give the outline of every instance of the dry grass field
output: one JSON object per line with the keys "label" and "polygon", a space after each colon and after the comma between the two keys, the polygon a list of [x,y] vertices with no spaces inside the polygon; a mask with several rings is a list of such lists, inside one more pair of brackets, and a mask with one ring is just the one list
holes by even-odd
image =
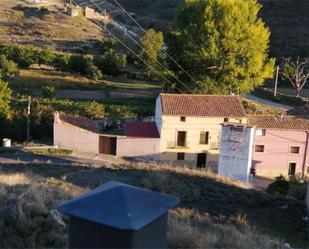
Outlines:
{"label": "dry grass field", "polygon": [[[40,5],[27,4],[27,1],[17,0],[3,0],[0,5],[0,43],[30,44],[42,47],[48,46],[63,52],[71,52],[78,51],[82,47],[89,50],[89,53],[97,52],[98,42],[103,40],[105,36],[101,28],[84,18],[80,17],[71,17],[59,11],[55,12],[51,12],[42,10]],[[65,2],[60,0],[55,1],[48,1],[61,8]]]}
{"label": "dry grass field", "polygon": [[[180,206],[170,212],[168,235],[170,248],[284,248],[283,244],[287,242],[296,247],[301,248],[308,247],[308,240],[306,236],[306,227],[302,219],[304,212],[304,203],[293,199],[277,196],[272,196],[263,192],[245,188],[242,184],[221,178],[210,173],[166,166],[151,165],[142,163],[127,163],[93,168],[79,164],[55,165],[51,164],[13,165],[1,165],[0,178],[0,228],[0,247],[10,248],[23,247],[39,248],[46,247],[67,247],[68,228],[54,219],[54,210],[59,203],[96,187],[110,180],[114,180],[143,187],[173,195],[179,196],[181,200]],[[66,225],[68,221],[67,217],[61,217]],[[289,208],[280,208],[286,204]]]}

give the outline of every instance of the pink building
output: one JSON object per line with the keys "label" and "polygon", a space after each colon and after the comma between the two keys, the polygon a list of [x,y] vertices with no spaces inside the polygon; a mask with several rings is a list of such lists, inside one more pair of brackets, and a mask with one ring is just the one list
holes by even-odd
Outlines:
{"label": "pink building", "polygon": [[97,123],[87,118],[63,114],[55,113],[54,118],[54,144],[61,148],[71,149],[77,152],[82,152],[92,154],[106,154],[125,157],[139,157],[153,160],[157,159],[159,153],[160,137],[155,123],[140,123],[128,124],[126,125],[124,135],[118,135],[104,134],[100,133],[100,128]]}
{"label": "pink building", "polygon": [[309,174],[309,119],[305,119],[293,117],[258,116],[249,116],[248,120],[250,124],[256,126],[253,153],[252,167],[255,171],[256,175],[271,177],[275,177],[281,175],[287,176],[296,175],[304,175]]}

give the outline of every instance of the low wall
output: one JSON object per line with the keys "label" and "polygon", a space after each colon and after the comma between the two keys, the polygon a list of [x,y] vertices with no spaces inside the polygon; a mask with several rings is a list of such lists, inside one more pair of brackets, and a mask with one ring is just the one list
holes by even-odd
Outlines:
{"label": "low wall", "polygon": [[78,128],[79,127],[72,126],[68,124],[54,123],[54,144],[60,148],[71,149],[78,152],[82,152],[94,154],[99,154],[99,135],[95,133]]}
{"label": "low wall", "polygon": [[130,157],[142,157],[151,160],[158,160],[159,157],[160,139],[154,138],[136,138],[122,137],[118,137],[117,140],[117,156]]}

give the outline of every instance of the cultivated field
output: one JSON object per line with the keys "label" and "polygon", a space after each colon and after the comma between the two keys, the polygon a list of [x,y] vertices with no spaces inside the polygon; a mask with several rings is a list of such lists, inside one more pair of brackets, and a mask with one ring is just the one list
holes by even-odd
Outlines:
{"label": "cultivated field", "polygon": [[[52,215],[55,208],[62,201],[94,188],[110,180],[115,180],[178,196],[182,199],[179,207],[173,210],[170,215],[169,230],[169,244],[171,248],[284,248],[277,243],[290,243],[296,247],[306,248],[309,244],[306,235],[305,225],[301,218],[305,215],[304,203],[293,199],[277,196],[272,196],[263,192],[244,188],[241,184],[216,177],[210,173],[165,166],[148,165],[141,163],[118,164],[93,168],[86,165],[70,163],[66,165],[37,164],[29,165],[2,165],[0,176],[0,215],[4,218],[0,224],[0,247],[30,247],[34,248],[45,247],[67,247],[68,228],[58,224]],[[66,225],[68,220],[64,217]]]}

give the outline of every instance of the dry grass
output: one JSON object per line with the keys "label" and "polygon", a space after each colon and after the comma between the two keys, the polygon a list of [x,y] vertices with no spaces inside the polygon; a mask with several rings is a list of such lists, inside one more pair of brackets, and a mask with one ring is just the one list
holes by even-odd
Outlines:
{"label": "dry grass", "polygon": [[[301,207],[299,203],[287,198],[272,196],[268,194],[248,189],[241,183],[216,176],[213,173],[171,166],[131,162],[127,164],[116,163],[94,168],[78,165],[52,165],[32,164],[27,166],[17,165],[6,165],[1,168],[0,179],[0,247],[62,247],[67,247],[67,240],[68,230],[58,223],[50,213],[62,200],[69,199],[83,192],[96,187],[110,180],[115,180],[181,197],[180,206],[170,212],[168,231],[169,248],[278,248],[286,242],[293,243],[298,247],[305,248],[307,244],[300,235],[302,229],[299,225],[301,218],[299,211]],[[279,206],[286,203],[290,206],[288,210],[282,210]],[[65,223],[69,222],[66,217],[62,217]],[[10,229],[1,229],[4,225]]]}
{"label": "dry grass", "polygon": [[45,179],[30,172],[26,173],[16,173],[10,174],[6,173],[0,174],[0,248],[28,248],[67,247],[67,230],[56,221],[50,213],[62,201],[68,199],[85,191],[84,189],[72,185],[53,178],[49,178]]}

